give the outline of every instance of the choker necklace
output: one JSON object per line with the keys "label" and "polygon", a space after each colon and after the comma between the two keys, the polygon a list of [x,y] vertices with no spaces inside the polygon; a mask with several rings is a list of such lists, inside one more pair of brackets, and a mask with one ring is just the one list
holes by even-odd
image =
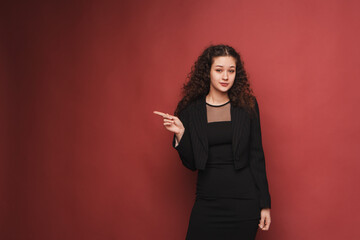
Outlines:
{"label": "choker necklace", "polygon": [[207,105],[215,107],[220,107],[225,105],[231,101],[229,99],[229,101],[223,104],[219,105],[213,105],[206,102]]}

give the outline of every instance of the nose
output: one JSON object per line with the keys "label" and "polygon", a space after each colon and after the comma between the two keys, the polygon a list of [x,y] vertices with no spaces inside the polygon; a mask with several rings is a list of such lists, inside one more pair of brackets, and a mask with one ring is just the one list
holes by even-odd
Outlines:
{"label": "nose", "polygon": [[228,79],[228,72],[226,71],[224,71],[223,79]]}

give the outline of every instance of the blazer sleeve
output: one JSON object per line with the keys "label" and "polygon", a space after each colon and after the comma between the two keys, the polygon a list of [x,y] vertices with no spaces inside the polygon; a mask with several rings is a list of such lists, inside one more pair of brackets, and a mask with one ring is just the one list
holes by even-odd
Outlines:
{"label": "blazer sleeve", "polygon": [[251,172],[252,170],[257,185],[260,191],[260,208],[271,208],[271,198],[269,192],[267,177],[266,172],[264,152],[263,150],[262,143],[259,108],[257,100],[255,98],[255,107],[257,114],[251,121],[250,144],[250,153],[249,157]]}
{"label": "blazer sleeve", "polygon": [[190,135],[189,126],[189,118],[188,111],[186,110],[182,110],[178,116],[179,118],[183,124],[185,129],[184,133],[177,146],[175,148],[175,143],[176,135],[174,132],[173,138],[172,145],[177,151],[179,155],[183,165],[187,168],[193,171],[197,170],[196,169],[195,165],[193,149]]}

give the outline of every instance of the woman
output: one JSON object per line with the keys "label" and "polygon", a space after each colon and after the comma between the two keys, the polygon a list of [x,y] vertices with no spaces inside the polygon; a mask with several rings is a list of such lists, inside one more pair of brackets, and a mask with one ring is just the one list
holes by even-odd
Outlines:
{"label": "woman", "polygon": [[268,230],[271,222],[270,213],[271,203],[265,167],[265,161],[261,138],[259,107],[256,99],[253,95],[240,55],[231,47],[227,45],[212,45],[205,49],[193,66],[189,76],[189,80],[183,87],[183,97],[179,103],[173,115],[156,111],[153,112],[163,117],[165,128],[174,133],[173,146],[178,152],[183,165],[193,171],[198,170],[196,198],[190,217],[186,239],[255,239],[257,229]]}

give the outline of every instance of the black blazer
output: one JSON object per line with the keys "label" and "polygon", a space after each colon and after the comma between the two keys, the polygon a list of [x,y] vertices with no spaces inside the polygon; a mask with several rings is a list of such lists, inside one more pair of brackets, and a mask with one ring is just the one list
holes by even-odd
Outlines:
{"label": "black blazer", "polygon": [[[265,159],[262,144],[259,108],[255,98],[255,108],[258,115],[251,119],[249,115],[243,108],[231,106],[231,116],[233,135],[233,152],[235,169],[239,169],[249,165],[257,187],[259,191],[260,208],[271,208],[271,200],[268,187],[265,164]],[[198,100],[193,102],[180,112],[178,117],[183,123],[185,130],[179,144],[175,148],[175,133],[173,137],[172,145],[177,151],[184,166],[193,171],[197,169],[204,170],[205,168],[208,156],[208,142],[206,130],[207,124],[207,116],[205,95]]]}

